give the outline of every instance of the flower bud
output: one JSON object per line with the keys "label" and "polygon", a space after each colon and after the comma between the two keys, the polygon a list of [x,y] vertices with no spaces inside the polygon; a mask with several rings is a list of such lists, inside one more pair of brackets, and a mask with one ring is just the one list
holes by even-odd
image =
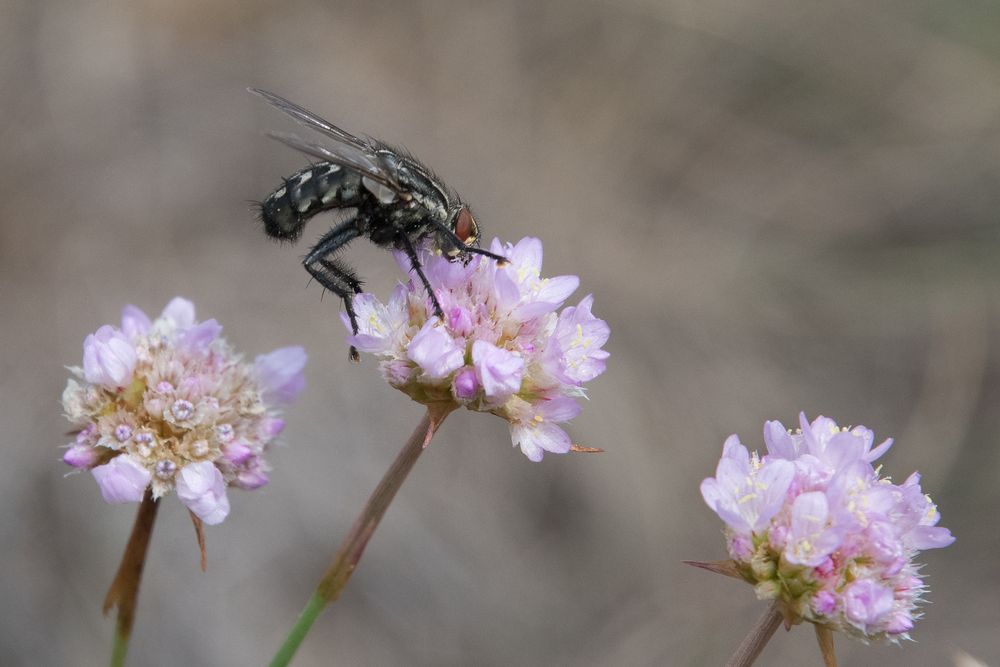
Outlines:
{"label": "flower bud", "polygon": [[755,594],[759,600],[770,600],[778,598],[781,590],[779,582],[773,581],[764,581],[759,583],[755,587]]}
{"label": "flower bud", "polygon": [[759,580],[767,580],[772,578],[776,572],[776,563],[763,551],[759,551],[751,557],[751,569],[755,577]]}
{"label": "flower bud", "polygon": [[95,451],[90,445],[74,445],[67,450],[63,457],[63,461],[67,464],[75,468],[82,469],[89,469],[97,462],[97,456]]}
{"label": "flower bud", "polygon": [[130,384],[137,360],[134,347],[124,335],[110,326],[104,325],[97,332],[88,336],[85,341],[83,362],[84,376],[87,381],[113,390],[122,388]]}
{"label": "flower bud", "polygon": [[208,460],[185,465],[176,475],[176,489],[178,497],[192,512],[209,525],[215,525],[221,523],[229,513],[230,507],[225,488],[225,482],[218,468]]}

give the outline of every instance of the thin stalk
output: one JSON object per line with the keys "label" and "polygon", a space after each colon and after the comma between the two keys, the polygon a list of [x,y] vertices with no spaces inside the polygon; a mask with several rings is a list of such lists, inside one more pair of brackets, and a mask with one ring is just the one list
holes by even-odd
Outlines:
{"label": "thin stalk", "polygon": [[430,407],[368,500],[349,533],[345,538],[309,601],[270,664],[273,667],[282,667],[289,664],[314,622],[325,607],[338,598],[358,564],[369,541],[391,502],[418,458],[453,407],[447,406],[440,408]]}
{"label": "thin stalk", "polygon": [[783,617],[777,603],[773,603],[760,618],[728,661],[725,667],[748,667],[752,665],[783,621]]}
{"label": "thin stalk", "polygon": [[825,667],[837,667],[837,661],[834,650],[834,642],[832,630],[826,627],[818,625],[814,625],[817,638],[821,651]]}
{"label": "thin stalk", "polygon": [[147,489],[138,509],[135,521],[119,567],[106,596],[103,607],[103,612],[106,616],[113,607],[117,607],[117,619],[112,652],[110,663],[111,667],[123,667],[133,625],[142,573],[159,503],[153,499],[151,490]]}

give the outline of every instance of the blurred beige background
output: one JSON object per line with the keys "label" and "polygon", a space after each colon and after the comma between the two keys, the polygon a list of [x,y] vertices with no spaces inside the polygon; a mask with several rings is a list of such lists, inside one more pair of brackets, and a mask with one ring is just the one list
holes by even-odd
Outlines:
{"label": "blurred beige background", "polygon": [[[305,247],[267,243],[247,208],[307,160],[260,135],[292,125],[243,90],[249,85],[273,90],[357,132],[407,145],[473,204],[487,236],[543,238],[546,275],[577,273],[612,328],[610,365],[570,430],[577,442],[608,449],[602,456],[550,456],[535,466],[512,448],[502,421],[464,412],[451,418],[398,497],[343,598],[323,616],[299,655],[299,665],[720,665],[763,609],[748,586],[682,566],[680,560],[724,557],[721,523],[701,502],[697,484],[713,471],[724,437],[733,431],[758,448],[764,419],[794,421],[800,408],[897,437],[884,469],[899,480],[918,468],[958,542],[924,556],[932,600],[911,644],[870,648],[838,637],[843,665],[949,665],[960,649],[990,664],[1000,664],[1000,531],[997,520],[1000,377],[1000,17],[995,2],[578,1],[485,3],[168,0],[93,2],[8,0],[0,6],[0,342],[0,417],[3,427],[0,610],[0,665],[97,665],[108,660],[112,625],[98,610],[131,525],[135,507],[105,506],[90,476],[64,477],[58,447],[67,441],[58,399],[85,336],[132,302],[155,314],[177,293],[193,299],[247,355],[298,342],[310,352],[307,394],[288,414],[287,446],[272,453],[273,483],[259,493],[234,493],[231,518],[208,532],[209,571],[201,575],[190,521],[174,497],[165,502],[153,539],[130,656],[132,665],[263,665],[279,644],[367,495],[419,418],[420,408],[382,383],[371,359],[349,364],[335,298],[324,299],[298,264]],[[810,629],[778,634],[759,664],[820,665]],[[347,254],[375,292],[386,295],[399,276],[389,256],[359,242]],[[317,218],[304,241],[319,237],[329,222]]]}

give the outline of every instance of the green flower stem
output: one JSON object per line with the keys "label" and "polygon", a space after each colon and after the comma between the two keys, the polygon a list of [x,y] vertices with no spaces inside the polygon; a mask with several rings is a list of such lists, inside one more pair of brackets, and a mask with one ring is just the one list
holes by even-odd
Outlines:
{"label": "green flower stem", "polygon": [[725,667],[748,667],[752,665],[783,621],[783,617],[781,613],[777,602],[774,602],[760,618],[728,661]]}
{"label": "green flower stem", "polygon": [[337,552],[312,596],[270,664],[273,667],[282,667],[289,664],[314,622],[325,607],[338,598],[361,558],[367,544],[400,487],[421,453],[427,446],[445,418],[454,408],[450,403],[430,407],[372,494]]}
{"label": "green flower stem", "polygon": [[132,629],[143,568],[159,504],[152,497],[151,489],[147,489],[140,504],[133,527],[118,570],[105,598],[103,611],[106,616],[113,607],[117,607],[117,619],[112,653],[110,663],[111,667],[123,667]]}

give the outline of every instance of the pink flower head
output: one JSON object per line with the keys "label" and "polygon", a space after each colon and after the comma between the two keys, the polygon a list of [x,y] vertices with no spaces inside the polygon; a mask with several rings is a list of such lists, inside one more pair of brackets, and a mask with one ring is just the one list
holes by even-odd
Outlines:
{"label": "pink flower head", "polygon": [[955,540],[947,529],[936,525],[940,518],[935,506],[921,490],[916,473],[898,486],[880,477],[870,464],[890,447],[891,439],[873,448],[874,434],[864,427],[842,428],[824,416],[810,422],[802,414],[799,432],[788,432],[777,420],[765,423],[764,438],[769,454],[762,459],[748,452],[735,435],[728,437],[714,478],[704,480],[700,489],[707,504],[726,524],[728,551],[737,570],[755,586],[758,595],[777,600],[791,622],[810,621],[867,640],[904,638],[918,615],[916,608],[925,589],[914,560],[919,550],[947,546]]}
{"label": "pink flower head", "polygon": [[107,325],[86,339],[83,369],[76,369],[62,396],[67,416],[81,429],[62,459],[72,467],[91,470],[107,503],[139,502],[149,487],[155,499],[174,491],[194,514],[210,525],[221,522],[229,513],[226,485],[252,490],[267,483],[265,453],[285,426],[275,406],[292,401],[304,386],[305,351],[298,347],[282,348],[257,358],[256,364],[247,364],[221,337],[221,326],[214,320],[198,322],[193,303],[178,296],[154,322],[134,305],[123,308],[121,332]]}
{"label": "pink flower head", "polygon": [[[383,378],[421,404],[448,403],[498,415],[510,424],[512,442],[532,461],[541,461],[544,452],[565,453],[572,449],[572,440],[559,425],[579,413],[578,398],[585,396],[584,384],[604,372],[608,354],[603,348],[610,334],[607,324],[592,314],[592,296],[558,313],[580,282],[576,276],[541,278],[542,246],[538,239],[526,238],[513,245],[494,240],[490,250],[510,260],[504,265],[476,255],[467,262],[454,261],[433,252],[421,251],[418,258],[445,316],[440,318],[419,279],[397,287],[386,304],[369,294],[360,294],[354,300],[359,332],[348,336],[348,342],[360,351],[378,355]],[[409,272],[409,259],[401,254],[396,259]],[[349,318],[343,317],[346,328],[351,329]]]}

